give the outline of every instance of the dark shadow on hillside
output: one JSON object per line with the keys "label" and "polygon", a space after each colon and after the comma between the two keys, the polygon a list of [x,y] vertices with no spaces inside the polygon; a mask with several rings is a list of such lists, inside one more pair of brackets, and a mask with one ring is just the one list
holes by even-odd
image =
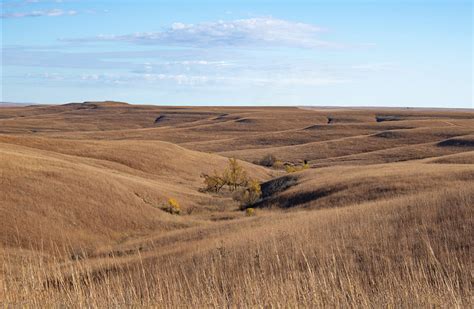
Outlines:
{"label": "dark shadow on hillside", "polygon": [[297,184],[297,180],[298,178],[294,175],[286,175],[266,182],[261,185],[262,194],[262,198],[264,199],[272,196],[276,194],[284,191],[290,187],[296,184]]}
{"label": "dark shadow on hillside", "polygon": [[340,190],[336,188],[330,188],[328,189],[318,189],[314,191],[303,192],[290,196],[280,203],[280,207],[285,208],[289,208],[298,206],[313,201],[326,197],[335,193]]}
{"label": "dark shadow on hillside", "polygon": [[276,196],[265,198],[261,201],[255,204],[253,207],[258,208],[274,207],[283,208],[287,209],[299,206],[307,203],[315,201],[322,198],[327,197],[340,191],[344,188],[329,188],[325,189],[321,188],[313,191],[299,192],[294,194],[282,196]]}
{"label": "dark shadow on hillside", "polygon": [[253,119],[246,118],[242,118],[236,121],[238,123],[253,123],[257,122]]}
{"label": "dark shadow on hillside", "polygon": [[281,194],[290,188],[298,184],[299,177],[296,175],[286,175],[266,182],[261,185],[262,193],[262,200],[254,204],[252,207],[259,208],[273,207],[286,208],[290,208],[295,207],[326,197],[343,190],[347,188],[343,186],[328,188],[322,188],[309,191]]}
{"label": "dark shadow on hillside", "polygon": [[474,140],[470,139],[466,139],[452,138],[454,139],[449,139],[442,141],[437,144],[437,146],[442,147],[474,147]]}
{"label": "dark shadow on hillside", "polygon": [[372,136],[382,138],[389,139],[394,139],[406,137],[402,133],[394,131],[383,131],[378,133],[377,133]]}
{"label": "dark shadow on hillside", "polygon": [[165,115],[161,115],[157,117],[154,122],[156,124],[165,120],[166,118],[166,116]]}
{"label": "dark shadow on hillside", "polygon": [[376,122],[393,121],[397,121],[404,120],[401,117],[397,116],[392,116],[386,115],[388,116],[376,116]]}

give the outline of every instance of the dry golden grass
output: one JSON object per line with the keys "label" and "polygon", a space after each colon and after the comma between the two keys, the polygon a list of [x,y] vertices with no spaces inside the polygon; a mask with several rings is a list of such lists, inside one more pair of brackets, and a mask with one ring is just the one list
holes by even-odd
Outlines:
{"label": "dry golden grass", "polygon": [[[46,250],[51,250],[50,242],[58,245],[69,244],[74,247],[85,247],[89,250],[100,244],[105,244],[112,240],[117,241],[135,234],[142,234],[158,230],[168,230],[195,224],[193,219],[187,220],[167,215],[157,207],[171,196],[178,199],[184,210],[206,203],[212,203],[212,197],[198,191],[201,184],[200,173],[227,166],[227,159],[208,154],[189,151],[172,144],[155,142],[151,145],[143,142],[63,142],[59,140],[55,143],[49,139],[4,138],[0,140],[21,144],[0,143],[0,168],[2,172],[0,198],[2,224],[0,228],[0,239],[3,245],[20,246],[24,248],[46,246]],[[269,177],[263,168],[243,163],[255,178],[263,180]]]}
{"label": "dry golden grass", "polygon": [[[92,103],[60,106],[8,107],[0,109],[0,302],[4,306],[49,307],[117,307],[134,306],[181,307],[472,307],[472,252],[474,184],[474,113],[468,110],[336,109],[185,107],[132,106],[116,102]],[[254,215],[246,216],[228,192],[203,193],[201,174],[224,170],[228,160],[225,156],[236,156],[249,162],[239,162],[251,177],[262,181],[262,200],[253,205]],[[310,160],[310,169],[290,174],[281,169],[267,168],[251,164],[270,154],[285,163],[300,164],[303,159]],[[171,198],[180,205],[180,214],[171,214],[160,209]]]}
{"label": "dry golden grass", "polygon": [[266,219],[252,218],[246,220],[261,221],[262,225],[250,226],[243,224],[246,228],[223,235],[212,233],[204,240],[190,240],[180,243],[175,252],[157,257],[145,257],[136,249],[132,262],[124,263],[118,256],[105,259],[98,269],[87,261],[70,262],[46,261],[38,255],[28,256],[16,274],[11,273],[7,262],[8,256],[3,258],[3,273],[8,275],[3,283],[6,303],[45,306],[87,306],[98,307],[132,305],[156,305],[166,307],[235,307],[274,306],[334,307],[415,307],[419,306],[466,307],[472,305],[470,297],[472,264],[470,246],[472,246],[474,189],[472,185],[461,190],[446,190],[428,195],[403,197],[382,202],[366,203],[347,208],[292,214],[283,219],[284,214],[275,214]]}

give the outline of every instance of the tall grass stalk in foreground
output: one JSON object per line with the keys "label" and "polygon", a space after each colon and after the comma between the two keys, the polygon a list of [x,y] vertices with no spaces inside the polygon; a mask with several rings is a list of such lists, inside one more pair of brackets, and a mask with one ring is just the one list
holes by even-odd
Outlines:
{"label": "tall grass stalk in foreground", "polygon": [[[14,255],[2,255],[1,269],[0,300],[3,305],[106,307],[128,305],[174,307],[251,307],[258,306],[295,307],[404,307],[435,306],[460,308],[472,306],[471,292],[472,284],[472,250],[474,190],[470,188],[362,204],[344,208],[276,215],[268,224],[240,231],[234,235],[217,241],[210,238],[208,246],[182,255],[179,250],[157,258],[147,257],[139,252],[127,260],[113,255],[99,260],[85,258],[74,261],[67,261],[33,253],[20,263]],[[259,220],[258,216],[242,220]]]}

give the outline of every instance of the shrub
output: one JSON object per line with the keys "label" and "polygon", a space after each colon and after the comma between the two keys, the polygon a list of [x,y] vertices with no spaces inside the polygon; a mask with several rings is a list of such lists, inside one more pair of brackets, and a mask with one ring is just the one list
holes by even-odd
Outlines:
{"label": "shrub", "polygon": [[255,212],[254,208],[247,208],[245,212],[246,216],[254,216],[256,215]]}
{"label": "shrub", "polygon": [[241,209],[245,209],[254,204],[260,200],[262,194],[261,187],[258,181],[254,180],[250,180],[247,185],[246,188],[236,193],[233,198],[238,201],[240,202],[240,207]]}
{"label": "shrub", "polygon": [[262,158],[259,162],[260,165],[268,167],[273,167],[277,161],[277,158],[275,156],[271,154],[268,154]]}
{"label": "shrub", "polygon": [[201,177],[205,179],[204,180],[205,188],[203,188],[203,191],[210,192],[218,192],[223,188],[226,183],[225,180],[214,171],[214,175],[210,176],[212,175],[202,174]]}
{"label": "shrub", "polygon": [[304,170],[309,169],[309,165],[307,161],[305,159],[304,162],[302,165],[288,165],[290,164],[285,165],[285,169],[287,173],[291,173],[298,172]]}
{"label": "shrub", "polygon": [[166,205],[163,208],[163,210],[171,214],[179,215],[181,213],[181,209],[179,204],[175,199],[171,198],[169,198]]}
{"label": "shrub", "polygon": [[274,168],[278,169],[282,169],[284,166],[283,162],[280,160],[276,160],[274,164],[273,165]]}

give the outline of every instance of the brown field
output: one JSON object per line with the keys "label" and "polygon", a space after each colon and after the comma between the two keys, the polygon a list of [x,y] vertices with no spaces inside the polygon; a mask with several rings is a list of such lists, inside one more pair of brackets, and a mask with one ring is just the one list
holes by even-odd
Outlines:
{"label": "brown field", "polygon": [[[79,104],[28,106],[3,106],[0,112],[0,304],[9,307],[120,307],[124,306],[189,307],[430,307],[473,308],[474,162],[474,111],[447,109],[238,107],[167,107],[131,105],[117,102],[90,102]],[[260,182],[263,196],[252,205],[254,216],[241,210],[230,192],[204,193],[202,175],[224,170],[230,158],[237,158],[250,177]],[[283,167],[265,167],[258,164],[265,155],[273,155],[283,164],[299,166],[307,159],[309,168],[288,174]],[[169,198],[177,200],[182,208],[178,216],[160,209]]]}

